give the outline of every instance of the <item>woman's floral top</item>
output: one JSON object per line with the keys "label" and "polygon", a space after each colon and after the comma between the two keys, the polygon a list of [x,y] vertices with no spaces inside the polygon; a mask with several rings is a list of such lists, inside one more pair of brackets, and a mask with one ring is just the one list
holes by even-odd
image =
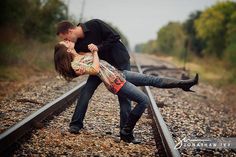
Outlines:
{"label": "woman's floral top", "polygon": [[[107,89],[113,93],[117,93],[119,91],[126,81],[122,73],[117,69],[104,60],[100,60],[100,70],[98,74],[97,75],[103,82],[107,88]],[[93,62],[93,56],[91,55],[84,55],[84,56],[79,58],[75,58],[71,63],[71,65],[74,70],[81,69],[85,70],[87,74],[88,73],[89,74],[91,70],[93,70],[92,66]]]}

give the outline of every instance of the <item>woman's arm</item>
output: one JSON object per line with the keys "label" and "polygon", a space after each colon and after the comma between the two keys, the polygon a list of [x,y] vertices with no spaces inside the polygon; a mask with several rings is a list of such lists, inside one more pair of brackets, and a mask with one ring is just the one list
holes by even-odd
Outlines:
{"label": "woman's arm", "polygon": [[95,50],[93,53],[92,51],[93,57],[93,62],[92,66],[97,73],[99,73],[100,67],[99,59],[98,54],[97,50],[96,52]]}
{"label": "woman's arm", "polygon": [[80,63],[78,67],[77,65],[74,69],[76,69],[75,72],[78,76],[81,75],[87,74],[92,75],[97,75],[99,73],[100,69],[99,58],[97,52],[98,51],[95,51],[90,54],[93,55],[93,60],[92,65],[88,65],[86,64]]}

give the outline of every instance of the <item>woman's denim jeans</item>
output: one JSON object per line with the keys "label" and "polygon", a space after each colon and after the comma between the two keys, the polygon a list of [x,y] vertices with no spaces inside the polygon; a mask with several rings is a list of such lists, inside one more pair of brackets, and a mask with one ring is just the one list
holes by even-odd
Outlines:
{"label": "woman's denim jeans", "polygon": [[151,86],[158,86],[162,84],[161,79],[158,78],[160,77],[156,77],[148,75],[142,74],[136,72],[128,71],[124,70],[123,73],[127,81],[117,94],[120,96],[126,97],[131,100],[137,102],[137,104],[131,112],[133,114],[139,116],[141,116],[149,104],[149,99],[147,95],[137,87],[135,86],[146,86],[144,85]]}
{"label": "woman's denim jeans", "polygon": [[127,81],[128,81],[136,86],[152,86],[160,88],[178,88],[180,83],[184,81],[181,80],[175,79],[174,78],[162,77],[149,75],[143,74],[136,72],[128,71],[124,70],[123,73]]}
{"label": "woman's denim jeans", "polygon": [[131,112],[133,114],[139,117],[140,117],[147,107],[147,106],[149,103],[149,99],[147,95],[137,87],[133,84],[128,81],[126,81],[126,82],[123,86],[118,92],[117,95],[121,97],[125,97],[133,101],[137,102],[137,104]]}
{"label": "woman's denim jeans", "polygon": [[124,70],[123,73],[127,81],[117,94],[120,96],[123,96],[128,98],[133,101],[137,102],[137,104],[133,110],[130,112],[140,117],[147,107],[148,103],[149,105],[149,100],[148,96],[144,93],[138,88],[135,86],[152,86],[162,88],[168,88],[169,85],[171,88],[173,83],[173,87],[177,87],[177,84],[181,81],[172,78],[162,77],[158,77],[149,75],[141,74],[137,72],[128,71]]}

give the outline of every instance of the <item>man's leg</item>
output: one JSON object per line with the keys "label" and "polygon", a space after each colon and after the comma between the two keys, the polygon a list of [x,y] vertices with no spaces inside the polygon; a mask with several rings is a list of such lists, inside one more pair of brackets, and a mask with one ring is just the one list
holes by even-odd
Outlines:
{"label": "man's leg", "polygon": [[131,101],[126,97],[118,96],[118,98],[120,106],[120,128],[121,130],[124,126],[126,122],[131,111]]}
{"label": "man's leg", "polygon": [[89,77],[85,85],[81,91],[81,93],[78,99],[76,107],[70,123],[70,132],[74,133],[78,133],[81,128],[83,128],[83,121],[87,110],[88,104],[88,103],[94,92],[101,82],[100,78],[96,76],[89,76]]}
{"label": "man's leg", "polygon": [[[119,96],[118,97],[118,98],[120,106],[120,128],[122,129],[127,121],[129,115],[131,111],[131,102],[127,97]],[[126,70],[130,71],[131,70],[130,65],[130,63],[129,63],[126,65],[121,69]]]}

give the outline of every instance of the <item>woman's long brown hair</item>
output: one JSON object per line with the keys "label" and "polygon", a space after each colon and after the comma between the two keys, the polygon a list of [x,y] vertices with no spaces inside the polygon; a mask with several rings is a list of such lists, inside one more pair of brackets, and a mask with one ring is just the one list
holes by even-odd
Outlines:
{"label": "woman's long brown hair", "polygon": [[54,54],[54,59],[55,69],[65,80],[70,81],[74,78],[76,77],[75,71],[72,69],[71,65],[72,59],[73,61],[72,55],[70,55],[67,51],[67,47],[64,45],[59,43],[55,45]]}

